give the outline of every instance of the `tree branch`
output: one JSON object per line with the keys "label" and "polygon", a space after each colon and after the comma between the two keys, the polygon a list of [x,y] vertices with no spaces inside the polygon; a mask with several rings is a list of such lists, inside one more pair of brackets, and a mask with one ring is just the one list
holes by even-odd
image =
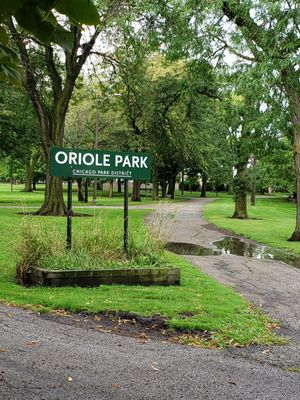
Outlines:
{"label": "tree branch", "polygon": [[47,69],[50,77],[51,78],[51,82],[54,98],[56,100],[61,96],[62,88],[62,80],[56,68],[54,61],[54,56],[53,49],[50,45],[45,48],[45,57]]}
{"label": "tree branch", "polygon": [[[226,0],[228,1],[223,1],[222,8],[224,15],[228,17],[229,20],[234,21],[237,26],[242,29],[247,29],[247,35],[248,39],[253,40],[258,46],[267,51],[270,43],[266,43],[266,40],[264,40],[265,30],[255,23],[253,19],[249,16],[249,9],[242,8],[239,0],[234,1],[230,1]],[[274,40],[274,37],[269,30],[270,35]]]}
{"label": "tree branch", "polygon": [[8,20],[8,26],[13,38],[19,50],[21,61],[25,71],[25,79],[23,83],[26,90],[29,95],[32,102],[40,123],[41,129],[41,135],[44,146],[45,149],[50,147],[45,133],[47,130],[49,124],[47,111],[43,104],[39,93],[37,87],[37,81],[36,83],[34,68],[31,62],[22,36],[18,33],[11,17]]}
{"label": "tree branch", "polygon": [[95,43],[98,36],[99,36],[100,32],[99,30],[96,30],[89,41],[82,46],[83,50],[82,54],[78,57],[78,60],[76,65],[77,71],[75,71],[79,74],[81,69],[87,58],[91,53],[93,47]]}
{"label": "tree branch", "polygon": [[223,39],[218,36],[213,35],[216,39],[223,43],[225,45],[220,49],[226,48],[233,54],[234,54],[238,57],[251,62],[255,61],[255,58],[247,56],[237,51],[232,47]]}
{"label": "tree branch", "polygon": [[210,98],[216,99],[221,101],[222,99],[221,97],[211,92],[210,92],[206,89],[196,89],[196,93],[202,95],[206,96]]}

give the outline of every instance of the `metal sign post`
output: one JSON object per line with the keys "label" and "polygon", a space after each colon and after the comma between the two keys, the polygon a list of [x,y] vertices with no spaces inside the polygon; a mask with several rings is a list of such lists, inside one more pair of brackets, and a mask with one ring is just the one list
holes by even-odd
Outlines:
{"label": "metal sign post", "polygon": [[152,156],[148,153],[124,152],[93,149],[89,150],[85,149],[73,149],[57,147],[50,148],[50,176],[68,177],[68,194],[67,217],[67,248],[71,250],[72,244],[72,178],[88,177],[96,180],[98,177],[108,179],[124,179],[124,251],[127,258],[129,253],[128,248],[128,180],[149,181],[151,177],[151,170]]}
{"label": "metal sign post", "polygon": [[124,251],[127,258],[129,253],[128,250],[128,180],[125,179],[124,182]]}
{"label": "metal sign post", "polygon": [[69,249],[70,250],[72,246],[72,178],[69,177],[68,179],[67,194],[68,192],[67,207],[67,249]]}

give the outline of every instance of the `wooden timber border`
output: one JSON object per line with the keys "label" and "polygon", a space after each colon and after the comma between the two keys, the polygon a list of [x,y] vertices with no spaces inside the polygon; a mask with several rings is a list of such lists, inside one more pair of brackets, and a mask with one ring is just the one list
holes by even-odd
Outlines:
{"label": "wooden timber border", "polygon": [[31,268],[26,272],[27,276],[27,283],[30,285],[38,285],[56,287],[69,286],[92,287],[103,285],[119,284],[132,285],[143,285],[147,286],[152,285],[161,285],[165,286],[172,285],[176,285],[180,284],[180,269],[173,267],[166,267],[162,268],[141,268],[119,269],[89,270],[48,270],[40,268]]}

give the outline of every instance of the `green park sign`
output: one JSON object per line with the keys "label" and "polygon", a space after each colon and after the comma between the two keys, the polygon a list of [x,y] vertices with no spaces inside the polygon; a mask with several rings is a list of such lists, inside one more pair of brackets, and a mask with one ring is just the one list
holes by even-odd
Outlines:
{"label": "green park sign", "polygon": [[74,149],[51,147],[50,152],[50,175],[64,177],[86,177],[118,179],[150,180],[151,176],[151,163],[152,161],[150,153],[144,153],[124,152],[100,150]]}

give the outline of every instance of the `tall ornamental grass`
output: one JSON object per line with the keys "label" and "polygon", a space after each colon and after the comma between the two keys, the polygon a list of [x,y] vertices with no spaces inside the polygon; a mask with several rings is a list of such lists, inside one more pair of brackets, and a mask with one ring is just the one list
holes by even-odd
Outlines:
{"label": "tall ornamental grass", "polygon": [[54,270],[73,269],[83,270],[117,268],[126,268],[161,267],[165,265],[163,233],[163,215],[154,216],[146,229],[142,226],[137,224],[131,224],[129,228],[129,256],[125,257],[123,246],[123,222],[122,218],[108,219],[99,214],[90,218],[75,219],[72,241],[72,250],[66,250],[66,233],[58,228],[54,223],[49,230],[49,225],[43,224],[43,217],[25,216],[22,221],[21,237],[17,249],[17,278],[19,283],[25,283],[27,270],[32,267],[37,267]]}

